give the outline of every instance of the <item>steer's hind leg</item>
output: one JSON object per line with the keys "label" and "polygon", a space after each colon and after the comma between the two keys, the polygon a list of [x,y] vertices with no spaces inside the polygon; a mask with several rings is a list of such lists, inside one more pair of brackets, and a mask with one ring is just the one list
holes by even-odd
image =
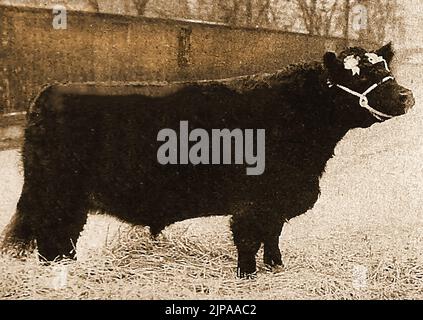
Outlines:
{"label": "steer's hind leg", "polygon": [[76,244],[80,234],[86,222],[88,211],[88,202],[85,195],[77,191],[74,186],[68,185],[69,190],[60,189],[46,196],[48,200],[46,204],[43,208],[43,212],[39,212],[41,221],[37,222],[37,226],[35,232],[35,237],[37,242],[38,252],[41,258],[50,261],[57,259],[67,258],[74,259],[76,254]]}
{"label": "steer's hind leg", "polygon": [[58,258],[75,258],[75,246],[80,233],[86,221],[88,209],[86,197],[80,188],[76,188],[68,184],[54,184],[50,185],[47,183],[44,185],[34,185],[30,188],[28,184],[24,185],[23,191],[18,203],[16,212],[2,236],[3,240],[1,250],[6,253],[16,257],[24,257],[33,249],[36,241],[39,255],[45,260],[52,261]]}
{"label": "steer's hind leg", "polygon": [[257,225],[259,222],[254,214],[247,214],[244,212],[241,214],[234,214],[231,221],[231,230],[232,228],[234,242],[237,248],[238,254],[238,264],[237,273],[239,277],[243,278],[245,277],[250,278],[255,276],[256,272],[256,255],[261,245],[261,241],[258,233],[257,232]]}
{"label": "steer's hind leg", "polygon": [[86,170],[80,165],[77,156],[73,157],[64,150],[50,151],[45,153],[43,165],[37,163],[27,164],[25,174],[26,183],[20,200],[25,204],[25,215],[30,223],[32,232],[41,258],[50,261],[63,258],[74,258],[76,243],[85,223],[87,218],[89,202]]}
{"label": "steer's hind leg", "polygon": [[265,235],[264,240],[264,263],[270,267],[274,267],[283,266],[282,258],[281,253],[279,247],[279,239],[281,231],[282,231],[283,223],[280,224],[276,223],[272,226],[269,226],[268,230]]}
{"label": "steer's hind leg", "polygon": [[56,183],[49,185],[47,181],[44,185],[34,184],[36,185],[25,184],[20,198],[18,203],[16,212],[11,221],[6,228],[2,236],[2,240],[1,250],[6,253],[16,257],[24,257],[34,248],[35,240],[37,245],[39,254],[44,260],[52,261],[57,258],[74,258],[75,254],[74,247],[86,221],[88,208],[86,198],[81,189],[67,184]]}

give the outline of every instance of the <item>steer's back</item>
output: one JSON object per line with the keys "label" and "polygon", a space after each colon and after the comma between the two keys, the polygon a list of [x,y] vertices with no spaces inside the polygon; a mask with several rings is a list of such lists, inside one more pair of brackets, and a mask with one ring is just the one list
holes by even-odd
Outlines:
{"label": "steer's back", "polygon": [[[41,114],[45,138],[50,142],[45,153],[61,159],[52,159],[52,163],[63,163],[60,174],[67,170],[80,173],[75,178],[84,180],[85,191],[97,206],[133,222],[148,224],[160,214],[164,219],[176,221],[203,213],[224,214],[245,204],[260,201],[274,204],[284,197],[290,197],[311,183],[317,183],[315,178],[305,177],[298,169],[297,153],[304,152],[302,145],[289,143],[290,139],[299,133],[298,128],[292,127],[293,113],[289,111],[289,101],[281,101],[281,88],[255,88],[241,92],[218,82],[204,82],[191,84],[108,85],[83,84],[51,86],[42,93],[32,111],[32,121],[36,122],[34,115]],[[190,129],[201,128],[209,132],[213,129],[266,129],[266,169],[262,176],[246,176],[246,165],[160,165],[157,160],[157,151],[162,143],[157,141],[157,135],[160,130],[166,128],[179,132],[180,121],[188,121]],[[303,191],[303,202],[307,208],[314,201],[318,194],[313,190],[308,197]],[[295,181],[295,188],[288,185],[288,181]],[[286,146],[280,141],[284,136],[287,140]]]}

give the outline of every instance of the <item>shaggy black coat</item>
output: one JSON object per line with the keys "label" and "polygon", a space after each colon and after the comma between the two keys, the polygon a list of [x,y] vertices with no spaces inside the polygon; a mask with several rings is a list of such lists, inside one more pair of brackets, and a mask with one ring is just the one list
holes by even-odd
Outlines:
{"label": "shaggy black coat", "polygon": [[[49,261],[62,256],[73,257],[75,244],[86,221],[88,211],[99,209],[131,223],[149,226],[152,234],[157,234],[168,225],[185,219],[214,215],[232,215],[231,225],[234,241],[238,251],[238,269],[241,276],[254,274],[256,267],[255,255],[260,247],[264,243],[264,262],[271,266],[282,265],[279,238],[284,222],[311,209],[319,197],[319,180],[337,144],[349,129],[360,127],[367,127],[378,121],[369,112],[358,105],[358,98],[336,88],[328,86],[328,81],[341,83],[361,92],[389,73],[384,67],[370,64],[362,65],[362,79],[355,78],[343,67],[342,59],[348,55],[355,54],[365,59],[365,50],[352,47],[338,57],[331,53],[325,55],[324,62],[292,67],[275,73],[215,81],[163,84],[74,84],[49,86],[40,93],[30,111],[23,150],[24,172],[24,186],[17,208],[17,212],[5,235],[7,245],[13,244],[24,247],[36,239],[39,254]],[[244,165],[159,165],[156,156],[161,142],[157,142],[157,133],[164,128],[171,128],[178,132],[181,120],[189,121],[190,129],[266,129],[266,169],[262,176],[246,176]],[[393,81],[382,85],[370,97],[370,104],[389,114],[402,115],[411,104],[411,93]],[[390,61],[393,55],[389,45],[376,52]]]}

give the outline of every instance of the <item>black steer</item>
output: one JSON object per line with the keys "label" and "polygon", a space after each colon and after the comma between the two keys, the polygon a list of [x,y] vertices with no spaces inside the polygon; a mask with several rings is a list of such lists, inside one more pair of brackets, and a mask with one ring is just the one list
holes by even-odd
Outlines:
{"label": "black steer", "polygon": [[[393,56],[390,44],[376,51],[368,52],[361,48],[350,48],[340,54],[326,53],[323,64],[317,63],[290,67],[272,74],[264,74],[213,81],[161,84],[84,84],[50,85],[40,93],[30,109],[23,150],[24,185],[15,216],[4,234],[3,249],[29,249],[35,242],[40,255],[47,260],[75,255],[75,245],[86,221],[88,210],[101,210],[130,223],[149,226],[152,234],[157,234],[168,225],[181,220],[212,215],[232,215],[231,226],[238,253],[238,272],[240,276],[250,276],[256,272],[256,253],[264,243],[264,262],[270,266],[282,265],[279,238],[284,222],[311,209],[319,197],[319,180],[337,144],[351,128],[365,128],[392,117],[402,115],[414,104],[413,93],[396,83],[388,66]],[[162,143],[157,141],[158,132],[165,127],[179,131],[180,121],[188,121],[190,129],[202,128],[209,132],[213,129],[265,129],[265,169],[262,175],[246,175],[245,165],[208,165],[204,164],[164,165],[158,163],[157,152]]]}

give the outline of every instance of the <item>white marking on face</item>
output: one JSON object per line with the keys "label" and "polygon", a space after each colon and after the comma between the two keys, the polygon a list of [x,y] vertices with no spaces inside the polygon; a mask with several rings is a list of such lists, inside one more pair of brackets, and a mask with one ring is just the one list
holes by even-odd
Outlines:
{"label": "white marking on face", "polygon": [[347,56],[344,60],[344,66],[346,70],[352,70],[352,74],[353,76],[358,75],[360,75],[360,67],[358,66],[360,61],[360,57],[357,57],[353,55],[349,55],[351,56]]}
{"label": "white marking on face", "polygon": [[374,53],[366,53],[365,55],[368,59],[369,62],[374,65],[375,64],[382,62],[384,63],[386,70],[390,72],[390,70],[388,66],[388,64],[384,57],[378,55]]}

